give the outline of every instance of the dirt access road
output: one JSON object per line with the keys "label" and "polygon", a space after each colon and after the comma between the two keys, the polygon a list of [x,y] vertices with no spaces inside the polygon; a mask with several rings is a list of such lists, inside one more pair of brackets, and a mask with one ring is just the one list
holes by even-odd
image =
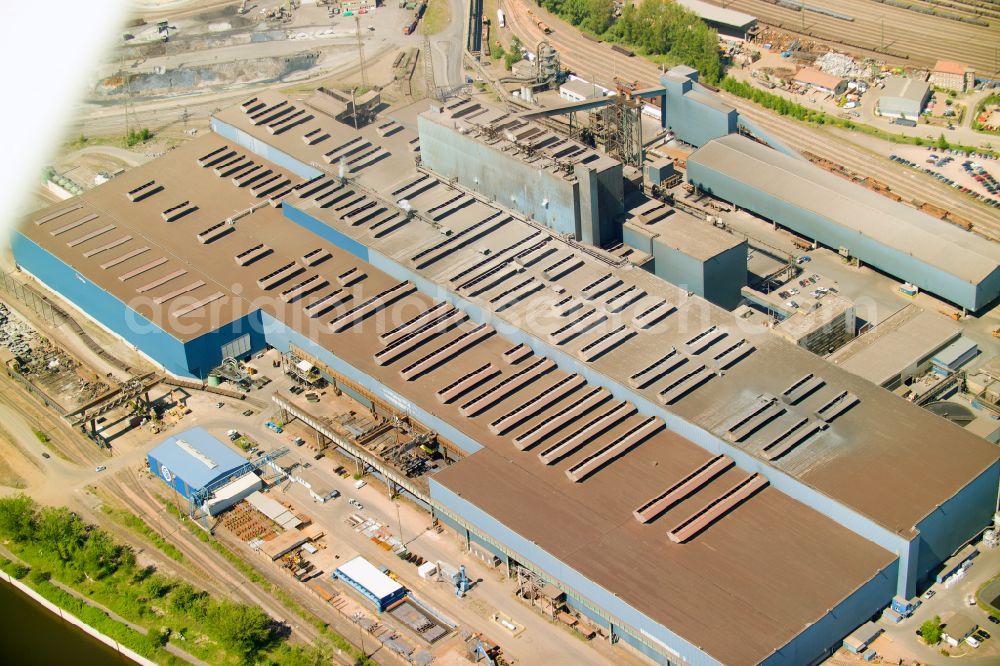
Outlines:
{"label": "dirt access road", "polygon": [[[804,123],[781,118],[743,99],[721,92],[721,97],[747,118],[794,150],[809,151],[838,163],[860,174],[873,177],[885,183],[906,200],[929,201],[957,213],[993,236],[1000,236],[1000,217],[994,210],[976,202],[934,179],[890,162],[865,145],[874,142],[870,136],[852,133],[857,141],[848,141]],[[523,0],[503,0],[508,29],[526,44],[532,46],[545,39],[559,51],[562,63],[586,78],[597,78],[595,82],[613,89],[615,73],[623,79],[637,81],[642,85],[654,85],[658,80],[661,67],[639,56],[628,58],[614,53],[608,44],[587,41],[572,25]],[[545,36],[528,13],[529,8],[555,31]]]}

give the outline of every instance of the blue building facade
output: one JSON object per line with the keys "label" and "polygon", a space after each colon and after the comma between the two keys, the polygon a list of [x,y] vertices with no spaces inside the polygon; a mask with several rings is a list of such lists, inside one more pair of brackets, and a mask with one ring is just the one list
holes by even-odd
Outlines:
{"label": "blue building facade", "polygon": [[190,500],[197,491],[244,473],[252,464],[200,427],[194,427],[169,437],[147,454],[147,460],[150,470],[185,499]]}
{"label": "blue building facade", "polygon": [[223,359],[223,346],[247,336],[243,341],[249,346],[243,357],[265,348],[265,342],[260,320],[260,311],[254,311],[193,339],[181,341],[111,294],[92,282],[62,261],[19,232],[13,231],[11,241],[13,254],[18,266],[70,302],[75,304],[92,319],[103,327],[131,344],[167,371],[178,376],[205,379],[210,371],[220,365]]}
{"label": "blue building facade", "polygon": [[680,140],[695,146],[701,146],[713,139],[736,132],[738,115],[735,109],[724,104],[698,83],[698,72],[688,67],[679,66],[672,69],[662,76],[660,80],[666,91],[663,104],[665,111],[665,124]]}
{"label": "blue building facade", "polygon": [[[952,271],[932,264],[914,255],[851,229],[824,215],[799,207],[769,192],[754,187],[700,160],[696,151],[687,162],[687,177],[690,182],[706,192],[777,223],[801,235],[834,249],[845,248],[849,254],[868,264],[939,296],[959,306],[975,311],[994,301],[1000,294],[1000,266],[978,282],[970,281]],[[804,165],[802,169],[819,169],[811,165]],[[859,187],[860,194],[870,195]]]}

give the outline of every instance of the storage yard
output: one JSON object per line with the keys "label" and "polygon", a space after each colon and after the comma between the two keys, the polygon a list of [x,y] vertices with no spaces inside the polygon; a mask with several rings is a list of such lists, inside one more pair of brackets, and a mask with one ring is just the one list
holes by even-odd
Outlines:
{"label": "storage yard", "polygon": [[[995,77],[1000,75],[1000,69],[994,47],[997,27],[1000,23],[1000,10],[977,3],[924,1],[902,3],[882,2],[878,0],[816,0],[805,3],[806,10],[800,9],[800,2],[781,3],[770,0],[735,0],[724,3],[726,7],[755,15],[763,25],[779,28],[798,37],[807,37],[852,50],[863,56],[881,56],[900,64],[929,67],[940,57],[971,64],[979,71]],[[917,9],[911,10],[899,5],[908,5]],[[712,0],[712,4],[723,4],[716,0]],[[926,13],[933,10],[937,15]]]}

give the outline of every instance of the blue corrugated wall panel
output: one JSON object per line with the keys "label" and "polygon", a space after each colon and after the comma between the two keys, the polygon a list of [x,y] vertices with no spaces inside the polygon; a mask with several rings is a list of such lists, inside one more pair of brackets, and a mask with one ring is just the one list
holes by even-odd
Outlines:
{"label": "blue corrugated wall panel", "polygon": [[266,342],[260,317],[260,311],[256,310],[252,313],[192,340],[185,344],[186,357],[190,373],[204,380],[210,370],[220,365],[222,361],[222,346],[246,334],[250,334],[250,350],[243,358],[265,348]]}
{"label": "blue corrugated wall panel", "polygon": [[815,663],[819,657],[823,657],[839,648],[843,638],[886,606],[895,592],[899,563],[897,559],[817,621],[809,625],[791,641],[761,663],[767,666],[793,666]]}
{"label": "blue corrugated wall panel", "polygon": [[[751,187],[692,159],[688,161],[688,179],[706,192],[745,208],[832,248],[847,247],[851,255],[867,263],[946,299],[958,305],[974,311],[985,305],[983,298],[996,299],[996,294],[982,294],[977,286],[943,270],[925,263],[910,255],[846,228],[816,213],[798,208],[777,197]],[[987,281],[995,284],[992,275]]]}
{"label": "blue corrugated wall panel", "polygon": [[287,203],[282,203],[282,210],[288,219],[336,246],[367,262],[370,253],[367,247],[330,226],[303,212]]}
{"label": "blue corrugated wall panel", "polygon": [[484,144],[480,140],[466,136],[433,121],[418,117],[421,162],[446,178],[457,178],[460,184],[495,199],[503,205],[534,217],[538,221],[559,232],[580,236],[577,227],[579,213],[576,209],[573,183],[550,171],[529,165],[519,158],[508,156]]}
{"label": "blue corrugated wall panel", "polygon": [[[989,525],[997,508],[998,483],[1000,479],[1000,460],[982,473],[950,499],[938,507],[935,511],[918,523],[917,528],[920,533],[914,579],[914,584],[925,579],[945,560],[961,547],[970,537]],[[915,586],[908,590],[910,599],[916,591]]]}
{"label": "blue corrugated wall panel", "polygon": [[88,280],[62,261],[20,233],[14,230],[11,237],[12,250],[17,263],[54,291],[60,294],[102,325],[141,350],[159,364],[174,374],[191,377],[184,344],[107,292]]}
{"label": "blue corrugated wall panel", "polygon": [[294,158],[272,146],[251,136],[242,130],[222,121],[212,116],[210,121],[211,129],[218,134],[230,140],[249,151],[307,180],[316,177],[323,172]]}
{"label": "blue corrugated wall panel", "polygon": [[719,662],[664,627],[657,623],[527,539],[518,534],[491,516],[439,483],[432,477],[429,481],[432,500],[443,509],[450,512],[485,536],[505,545],[517,560],[538,570],[551,580],[569,588],[576,595],[603,609],[628,627],[616,626],[618,633],[633,634],[636,642],[643,642],[640,631],[644,631],[675,650],[692,666],[716,666]]}
{"label": "blue corrugated wall panel", "polygon": [[150,470],[170,487],[186,499],[190,499],[192,489],[188,486],[186,482],[171,471],[171,479],[168,481],[164,476],[162,467],[159,461],[154,458],[151,454],[147,454],[147,459]]}

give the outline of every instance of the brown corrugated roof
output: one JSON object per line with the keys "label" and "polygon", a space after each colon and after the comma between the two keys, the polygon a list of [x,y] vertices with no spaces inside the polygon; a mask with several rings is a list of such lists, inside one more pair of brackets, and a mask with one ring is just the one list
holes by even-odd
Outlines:
{"label": "brown corrugated roof", "polygon": [[795,76],[794,80],[798,82],[821,87],[833,91],[842,83],[843,79],[839,77],[823,72],[815,68],[809,67],[802,67]]}
{"label": "brown corrugated roof", "polygon": [[968,65],[954,61],[948,60],[938,60],[935,65],[932,71],[935,73],[942,73],[960,75],[964,75],[969,68]]}
{"label": "brown corrugated roof", "polygon": [[[703,462],[709,455],[676,447],[679,437],[666,432],[655,446],[644,445],[585,484],[567,484],[560,470],[539,465],[532,452],[481,451],[433,478],[540,548],[724,664],[754,664],[769,656],[889,564],[896,557],[773,489],[765,489],[687,544],[673,544],[664,536],[667,529],[722,491],[730,481],[724,476],[645,526],[631,517],[630,511]],[[566,572],[547,572],[565,582]]]}

